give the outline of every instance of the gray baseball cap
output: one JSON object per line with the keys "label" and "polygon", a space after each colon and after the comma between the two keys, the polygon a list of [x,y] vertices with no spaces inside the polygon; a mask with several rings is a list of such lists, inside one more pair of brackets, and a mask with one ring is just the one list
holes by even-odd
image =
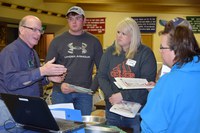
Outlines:
{"label": "gray baseball cap", "polygon": [[75,6],[71,7],[67,12],[66,15],[67,17],[69,13],[73,12],[78,14],[81,15],[85,16],[85,14],[82,8],[77,6]]}

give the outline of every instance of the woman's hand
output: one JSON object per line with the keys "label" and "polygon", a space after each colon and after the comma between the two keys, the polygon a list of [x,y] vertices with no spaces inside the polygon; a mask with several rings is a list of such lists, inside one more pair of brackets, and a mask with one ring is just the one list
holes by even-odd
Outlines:
{"label": "woman's hand", "polygon": [[[155,86],[156,83],[152,81],[149,82],[145,85],[150,86]],[[154,88],[149,88],[146,90],[150,91]]]}
{"label": "woman's hand", "polygon": [[116,93],[112,95],[109,99],[109,101],[112,105],[122,102],[123,98],[120,92],[118,93]]}

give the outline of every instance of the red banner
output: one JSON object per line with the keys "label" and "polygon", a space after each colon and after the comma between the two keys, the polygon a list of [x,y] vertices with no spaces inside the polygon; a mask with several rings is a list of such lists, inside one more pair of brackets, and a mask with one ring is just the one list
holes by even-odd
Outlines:
{"label": "red banner", "polygon": [[86,22],[83,28],[85,28],[83,29],[93,34],[104,34],[105,32],[105,18],[86,18]]}

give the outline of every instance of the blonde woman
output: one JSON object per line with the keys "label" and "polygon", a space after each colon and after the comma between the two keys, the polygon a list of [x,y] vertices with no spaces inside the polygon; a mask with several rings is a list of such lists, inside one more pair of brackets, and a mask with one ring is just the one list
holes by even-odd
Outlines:
{"label": "blonde woman", "polygon": [[109,111],[112,105],[120,103],[124,100],[129,101],[140,103],[142,106],[146,103],[146,99],[148,94],[148,90],[144,89],[140,89],[122,90],[117,87],[114,83],[114,78],[118,77],[135,78],[144,78],[150,81],[155,81],[157,68],[156,61],[154,54],[151,49],[141,43],[141,35],[140,30],[136,22],[131,18],[126,18],[120,22],[117,26],[116,31],[116,38],[113,45],[109,47],[103,55],[101,59],[98,74],[98,80],[101,88],[104,93],[105,97],[106,107],[106,114],[107,124],[116,126],[120,127],[133,128],[135,133],[140,132],[140,116],[138,115],[134,118],[127,118],[120,115],[115,114]]}

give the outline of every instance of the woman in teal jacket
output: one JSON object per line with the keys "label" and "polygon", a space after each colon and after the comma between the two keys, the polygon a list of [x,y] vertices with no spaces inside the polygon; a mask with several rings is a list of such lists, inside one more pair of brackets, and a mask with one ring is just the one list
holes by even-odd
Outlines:
{"label": "woman in teal jacket", "polygon": [[161,77],[158,81],[155,87],[150,92],[148,96],[147,102],[141,112],[142,121],[141,124],[142,132],[147,133],[200,133],[200,128],[199,124],[200,120],[200,103],[199,105],[200,97],[200,86],[199,82],[200,76],[200,49],[193,33],[191,29],[186,26],[176,26],[176,21],[169,21],[165,26],[164,30],[160,32],[161,36],[161,42],[160,51],[163,59],[163,63],[172,68],[170,72]]}

